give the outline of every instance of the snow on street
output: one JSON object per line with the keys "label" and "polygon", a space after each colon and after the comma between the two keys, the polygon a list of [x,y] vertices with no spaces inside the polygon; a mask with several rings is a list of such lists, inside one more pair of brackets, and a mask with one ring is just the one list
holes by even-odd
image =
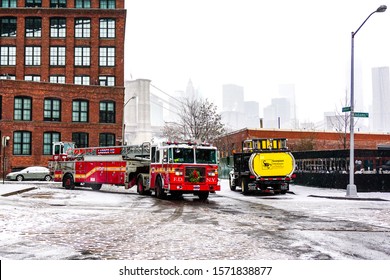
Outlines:
{"label": "snow on street", "polygon": [[35,190],[6,197],[0,196],[0,260],[11,260],[116,259],[156,260],[160,259],[205,260],[237,259],[300,260],[338,259],[349,260],[359,259],[390,260],[390,193],[359,193],[359,200],[345,200],[345,190],[311,188],[293,185],[289,188],[293,193],[275,196],[242,195],[239,191],[233,192],[229,189],[228,181],[222,179],[222,190],[204,202],[193,196],[186,196],[182,199],[159,200],[152,196],[139,196],[134,189],[126,190],[122,187],[104,185],[101,191],[97,192],[89,189],[66,190],[56,183],[39,184]]}

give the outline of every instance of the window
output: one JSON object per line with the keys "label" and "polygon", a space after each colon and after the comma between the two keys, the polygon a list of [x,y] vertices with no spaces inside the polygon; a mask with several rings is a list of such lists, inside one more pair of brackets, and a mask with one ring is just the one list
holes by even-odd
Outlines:
{"label": "window", "polygon": [[100,19],[100,38],[115,38],[115,34],[116,24],[115,19]]}
{"label": "window", "polygon": [[115,144],[115,134],[109,133],[102,133],[100,134],[99,135],[99,146],[114,146]]}
{"label": "window", "polygon": [[91,20],[87,18],[81,18],[83,19],[78,18],[80,19],[75,19],[75,37],[78,38],[90,38],[91,26]]}
{"label": "window", "polygon": [[115,77],[113,76],[99,76],[99,85],[102,86],[115,86]]}
{"label": "window", "polygon": [[90,85],[90,77],[88,76],[75,76],[74,79],[74,84],[81,85]]}
{"label": "window", "polygon": [[15,131],[13,135],[13,154],[16,155],[31,155],[31,132],[27,131]]}
{"label": "window", "polygon": [[100,0],[100,8],[103,9],[115,9],[115,0]]}
{"label": "window", "polygon": [[75,122],[88,122],[88,101],[79,100],[75,100],[74,102],[73,100],[72,113],[72,121]]}
{"label": "window", "polygon": [[52,98],[48,98],[44,100],[44,121],[61,121],[61,100]]}
{"label": "window", "polygon": [[65,76],[61,75],[53,75],[49,77],[49,81],[50,83],[54,83],[65,84]]}
{"label": "window", "polygon": [[42,0],[26,0],[25,2],[25,6],[28,7],[41,7],[42,5]]}
{"label": "window", "polygon": [[50,0],[50,7],[53,8],[66,8],[67,4],[66,5],[66,0]]}
{"label": "window", "polygon": [[51,18],[50,21],[50,37],[55,38],[65,38],[66,36],[66,19],[64,18]]}
{"label": "window", "polygon": [[28,37],[41,37],[42,23],[42,22],[41,18],[40,18],[34,17],[36,18],[26,18],[25,27],[25,36]]}
{"label": "window", "polygon": [[32,99],[29,97],[15,97],[14,102],[14,120],[16,120],[31,121],[32,111]]}
{"label": "window", "polygon": [[80,148],[84,148],[89,146],[88,144],[89,138],[87,133],[78,132],[76,133],[72,133],[72,142],[74,142],[76,146],[76,147]]}
{"label": "window", "polygon": [[40,76],[38,75],[25,75],[24,78],[25,81],[31,81],[40,82]]}
{"label": "window", "polygon": [[16,64],[16,47],[10,46],[0,46],[0,65],[3,66],[15,66]]}
{"label": "window", "polygon": [[91,8],[91,0],[75,0],[75,8]]}
{"label": "window", "polygon": [[65,66],[66,58],[66,48],[64,47],[50,47],[50,66]]}
{"label": "window", "polygon": [[115,66],[115,47],[100,47],[99,52],[99,66]]}
{"label": "window", "polygon": [[41,47],[33,46],[29,46],[31,47],[25,47],[25,65],[28,66],[40,66],[41,62]]}
{"label": "window", "polygon": [[0,76],[0,80],[16,80],[16,76],[14,75],[7,74],[3,74],[1,75]]}
{"label": "window", "polygon": [[17,7],[17,0],[0,0],[0,7],[4,8]]}
{"label": "window", "polygon": [[90,47],[75,47],[75,66],[90,66]]}
{"label": "window", "polygon": [[53,142],[59,142],[60,140],[60,133],[56,132],[45,132],[43,136],[43,154],[46,155],[50,155],[52,154],[52,150]]}
{"label": "window", "polygon": [[115,103],[112,101],[102,101],[101,103],[100,101],[99,118],[99,122],[102,123],[115,123]]}
{"label": "window", "polygon": [[15,17],[3,17],[1,18],[0,19],[0,37],[16,37],[17,26],[17,22]]}

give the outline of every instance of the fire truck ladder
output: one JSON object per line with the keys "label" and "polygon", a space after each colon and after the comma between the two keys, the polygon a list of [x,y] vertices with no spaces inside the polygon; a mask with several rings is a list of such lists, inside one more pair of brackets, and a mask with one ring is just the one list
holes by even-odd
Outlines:
{"label": "fire truck ladder", "polygon": [[[69,151],[68,155],[76,160],[80,160],[87,156],[99,156],[106,155],[99,152],[99,150],[106,149],[108,150],[112,148],[117,149],[120,153],[123,159],[143,159],[150,160],[150,146],[151,146],[149,142],[146,142],[140,145],[118,146],[103,147],[81,148],[77,148]],[[110,155],[110,153],[107,154]]]}
{"label": "fire truck ladder", "polygon": [[151,145],[150,142],[144,142],[143,144],[139,145],[135,145],[123,146],[122,149],[121,153],[124,159],[150,159],[150,149]]}

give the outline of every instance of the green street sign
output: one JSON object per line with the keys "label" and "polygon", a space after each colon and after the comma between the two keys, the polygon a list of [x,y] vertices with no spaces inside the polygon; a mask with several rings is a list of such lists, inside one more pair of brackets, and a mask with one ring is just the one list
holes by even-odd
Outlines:
{"label": "green street sign", "polygon": [[342,110],[342,112],[350,112],[351,111],[351,107],[343,107]]}
{"label": "green street sign", "polygon": [[369,113],[359,112],[354,112],[354,117],[358,117],[367,118],[369,117]]}

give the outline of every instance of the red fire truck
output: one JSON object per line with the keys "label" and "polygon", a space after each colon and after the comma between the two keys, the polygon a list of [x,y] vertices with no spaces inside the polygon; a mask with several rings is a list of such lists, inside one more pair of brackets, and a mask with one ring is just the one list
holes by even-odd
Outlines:
{"label": "red fire truck", "polygon": [[173,195],[181,195],[185,193],[191,193],[197,195],[202,199],[207,199],[209,193],[221,190],[218,178],[218,166],[217,149],[209,145],[200,145],[193,143],[165,143],[161,145],[151,145],[147,143],[139,145],[111,147],[75,148],[74,143],[65,142],[58,142],[53,144],[53,158],[48,164],[55,182],[61,182],[66,189],[72,189],[76,186],[90,187],[94,190],[99,190],[103,184],[122,185],[126,188],[130,188],[136,185],[138,194],[149,194],[153,191],[158,198],[163,198],[169,193]]}

